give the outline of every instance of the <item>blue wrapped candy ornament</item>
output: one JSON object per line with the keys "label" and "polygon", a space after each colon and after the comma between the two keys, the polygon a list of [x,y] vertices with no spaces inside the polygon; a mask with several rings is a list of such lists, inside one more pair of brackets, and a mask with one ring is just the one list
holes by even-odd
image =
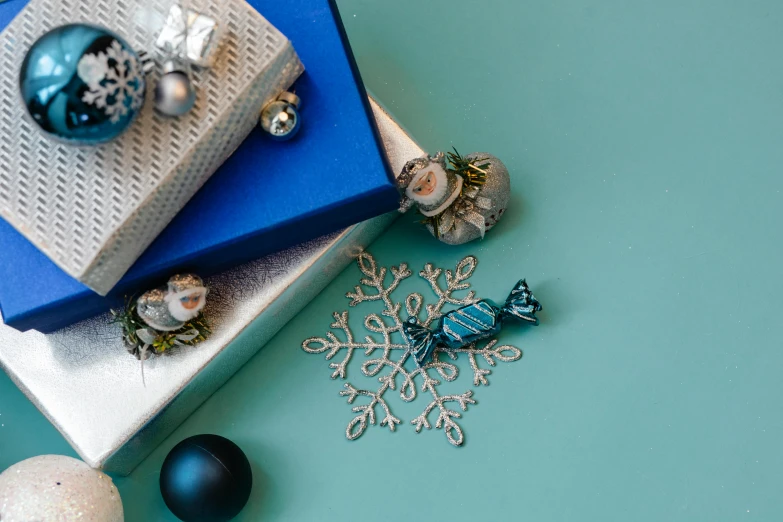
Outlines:
{"label": "blue wrapped candy ornament", "polygon": [[32,45],[24,59],[20,71],[19,82],[22,100],[31,118],[45,134],[57,140],[76,145],[94,145],[114,139],[127,129],[137,115],[145,100],[146,86],[140,57],[123,39],[111,31],[102,27],[82,23],[60,26],[43,35]]}
{"label": "blue wrapped candy ornament", "polygon": [[438,346],[456,349],[496,335],[501,329],[504,322],[510,319],[537,326],[539,322],[535,312],[541,311],[542,307],[531,291],[525,280],[521,280],[515,285],[502,307],[489,299],[484,299],[448,312],[441,317],[436,328],[430,329],[420,324],[415,316],[411,316],[403,323],[401,332],[405,341],[414,357],[416,362],[420,366],[427,363]]}

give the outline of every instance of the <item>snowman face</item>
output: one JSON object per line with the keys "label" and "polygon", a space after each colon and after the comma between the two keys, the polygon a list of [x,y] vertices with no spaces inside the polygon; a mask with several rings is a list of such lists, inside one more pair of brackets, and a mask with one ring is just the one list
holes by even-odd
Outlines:
{"label": "snowman face", "polygon": [[420,196],[427,196],[433,193],[437,185],[437,179],[433,171],[429,170],[415,182],[413,190],[414,193]]}
{"label": "snowman face", "polygon": [[436,203],[445,196],[448,184],[448,180],[447,173],[438,162],[432,162],[418,171],[414,177],[406,190],[406,195],[416,202],[431,205]]}
{"label": "snowman face", "polygon": [[188,296],[184,296],[180,298],[180,302],[185,309],[190,310],[196,309],[200,304],[203,297],[202,293],[195,293]]}
{"label": "snowman face", "polygon": [[175,293],[169,293],[165,299],[168,304],[169,313],[178,320],[184,322],[195,318],[204,307],[206,303],[207,290],[203,287],[199,288],[194,288]]}

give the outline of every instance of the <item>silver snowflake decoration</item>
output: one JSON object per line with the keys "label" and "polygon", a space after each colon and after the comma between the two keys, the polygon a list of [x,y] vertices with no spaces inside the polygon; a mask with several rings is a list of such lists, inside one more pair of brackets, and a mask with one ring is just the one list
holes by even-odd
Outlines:
{"label": "silver snowflake decoration", "polygon": [[[346,293],[352,307],[364,302],[379,301],[384,305],[383,311],[367,315],[363,324],[371,334],[358,341],[348,322],[348,311],[334,312],[334,322],[325,337],[312,337],[304,341],[302,346],[305,351],[312,354],[326,353],[326,360],[332,360],[342,352],[342,361],[329,363],[332,378],[346,379],[348,365],[359,350],[368,358],[361,364],[361,372],[368,377],[377,377],[379,384],[376,390],[360,389],[347,382],[340,393],[351,405],[359,397],[368,398],[364,403],[351,408],[357,415],[347,424],[346,435],[349,440],[355,440],[363,434],[368,426],[376,424],[377,407],[383,416],[379,423],[394,432],[402,420],[393,414],[387,398],[387,392],[399,390],[399,398],[406,402],[414,401],[419,393],[428,394],[431,400],[420,415],[410,421],[418,434],[423,428],[432,429],[431,414],[436,411],[435,427],[443,430],[450,444],[461,446],[465,436],[457,420],[461,418],[461,413],[449,405],[454,404],[465,412],[470,404],[477,404],[470,389],[461,394],[441,395],[438,389],[442,379],[449,382],[457,380],[459,367],[440,356],[456,361],[460,354],[468,358],[473,373],[473,386],[489,385],[487,378],[491,371],[479,366],[478,361],[482,359],[490,366],[495,366],[497,361],[510,362],[520,359],[523,354],[519,348],[499,344],[493,339],[480,346],[473,344],[457,349],[437,348],[431,361],[419,367],[414,362],[408,346],[400,341],[402,303],[394,301],[391,296],[401,282],[413,274],[406,264],[390,267],[391,280],[386,287],[387,271],[386,267],[378,267],[375,259],[367,252],[359,254],[357,263],[364,276],[353,292]],[[457,307],[471,304],[477,301],[472,290],[460,298],[454,296],[455,292],[467,290],[471,285],[467,282],[477,266],[477,258],[468,256],[458,263],[454,271],[435,268],[429,263],[418,274],[428,282],[437,299],[436,303],[424,305],[424,297],[418,293],[408,294],[404,303],[408,315],[419,317],[423,310],[427,317],[420,322],[427,327],[442,315],[443,306],[450,305]],[[372,293],[366,294],[363,287],[370,289]]]}
{"label": "silver snowflake decoration", "polygon": [[131,110],[137,110],[142,106],[144,99],[145,83],[139,62],[136,56],[115,39],[111,43],[106,50],[95,54],[84,54],[77,65],[77,75],[87,84],[88,88],[81,100],[102,110],[114,124]]}

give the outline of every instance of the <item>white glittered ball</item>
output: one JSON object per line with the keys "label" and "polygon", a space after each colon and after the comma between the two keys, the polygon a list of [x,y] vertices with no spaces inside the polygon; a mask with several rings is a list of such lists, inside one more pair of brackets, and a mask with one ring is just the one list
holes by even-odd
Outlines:
{"label": "white glittered ball", "polygon": [[81,522],[123,522],[124,518],[120,496],[110,477],[89,467],[85,462],[65,456],[47,455],[28,459],[11,466],[0,475],[0,522],[48,522],[77,520]]}

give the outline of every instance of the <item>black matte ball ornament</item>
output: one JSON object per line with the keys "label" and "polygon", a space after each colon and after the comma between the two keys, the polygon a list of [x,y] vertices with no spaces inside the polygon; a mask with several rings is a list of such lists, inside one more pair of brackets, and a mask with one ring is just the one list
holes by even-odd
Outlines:
{"label": "black matte ball ornament", "polygon": [[242,510],[250,495],[252,487],[252,472],[248,459],[239,447],[231,441],[218,435],[205,434],[187,438],[175,446],[167,456],[161,469],[160,482],[161,493],[167,506],[175,516],[186,522],[219,522],[231,520]]}

